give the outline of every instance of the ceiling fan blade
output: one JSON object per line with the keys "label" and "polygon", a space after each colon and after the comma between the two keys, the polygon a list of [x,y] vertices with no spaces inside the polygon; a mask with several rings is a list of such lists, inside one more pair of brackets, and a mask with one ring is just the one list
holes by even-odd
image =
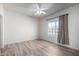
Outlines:
{"label": "ceiling fan blade", "polygon": [[39,10],[45,10],[49,8],[47,8],[42,8]]}
{"label": "ceiling fan blade", "polygon": [[35,3],[36,9],[27,9],[27,11],[38,11],[42,10],[43,11],[49,8],[40,8],[40,6],[37,2],[36,5]]}
{"label": "ceiling fan blade", "polygon": [[49,9],[47,8],[44,8],[40,9],[29,9],[26,11],[37,11],[42,10],[43,11]]}
{"label": "ceiling fan blade", "polygon": [[36,4],[37,11],[38,10],[40,9],[39,4]]}
{"label": "ceiling fan blade", "polygon": [[37,9],[29,9],[31,10],[26,10],[29,11],[40,11]]}

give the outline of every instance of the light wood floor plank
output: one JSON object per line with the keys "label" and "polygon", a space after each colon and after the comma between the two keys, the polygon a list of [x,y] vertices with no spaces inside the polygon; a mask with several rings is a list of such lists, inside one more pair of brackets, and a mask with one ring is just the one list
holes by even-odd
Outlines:
{"label": "light wood floor plank", "polygon": [[3,56],[74,56],[77,54],[74,54],[66,49],[66,48],[61,47],[49,42],[42,40],[29,40],[31,41],[27,41],[13,44],[7,45],[1,50],[0,48],[0,55]]}

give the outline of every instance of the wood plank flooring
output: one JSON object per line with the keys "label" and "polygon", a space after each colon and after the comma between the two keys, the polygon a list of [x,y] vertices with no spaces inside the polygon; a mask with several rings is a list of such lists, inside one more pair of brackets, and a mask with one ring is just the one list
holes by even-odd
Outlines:
{"label": "wood plank flooring", "polygon": [[0,49],[0,53],[1,51],[0,55],[3,56],[72,56],[79,55],[79,54],[73,53],[72,52],[67,50],[67,49],[56,45],[50,42],[43,40],[29,40],[31,41],[27,41],[13,44],[7,45],[2,49]]}

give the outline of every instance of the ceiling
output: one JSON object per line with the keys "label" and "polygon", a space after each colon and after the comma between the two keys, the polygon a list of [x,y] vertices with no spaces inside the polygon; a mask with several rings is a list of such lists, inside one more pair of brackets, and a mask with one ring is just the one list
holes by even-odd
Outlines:
{"label": "ceiling", "polygon": [[41,10],[42,8],[46,8],[44,11],[47,13],[44,15],[35,15],[36,10],[35,12],[36,8],[36,3],[11,3],[13,4],[9,3],[10,4],[6,3],[8,4],[4,4],[4,8],[10,10],[24,14],[32,17],[38,18],[42,18],[47,16],[53,14],[58,11],[63,10],[67,8],[71,7],[75,5],[79,5],[76,3],[39,3]]}

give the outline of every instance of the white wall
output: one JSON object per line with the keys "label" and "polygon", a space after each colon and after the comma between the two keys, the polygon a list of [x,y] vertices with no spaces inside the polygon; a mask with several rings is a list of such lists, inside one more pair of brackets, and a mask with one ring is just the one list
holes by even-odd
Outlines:
{"label": "white wall", "polygon": [[33,40],[38,38],[38,20],[34,18],[24,15],[21,14],[16,12],[12,11],[9,10],[9,11],[5,9],[4,14],[4,45],[17,42],[24,41]]}
{"label": "white wall", "polygon": [[[69,21],[68,25],[69,29],[69,40],[70,44],[68,45],[67,46],[74,49],[78,49],[79,51],[79,5],[75,6],[74,6],[65,10],[58,12],[53,15],[51,15],[45,18],[40,20],[40,38],[46,40],[53,42],[53,41],[49,40],[48,38],[47,31],[48,33],[47,29],[48,31],[47,27],[47,23],[48,25],[47,19],[56,17],[63,14],[68,13],[69,13],[69,18],[68,23]],[[54,42],[54,43],[55,43],[56,42]]]}
{"label": "white wall", "polygon": [[0,4],[0,48],[4,46],[3,43],[3,39],[4,39],[3,35],[4,25],[4,19],[3,21],[4,17],[4,11],[3,6],[4,5]]}
{"label": "white wall", "polygon": [[0,47],[2,46],[2,42],[1,35],[2,37],[1,32],[1,24],[2,16],[0,14]]}

